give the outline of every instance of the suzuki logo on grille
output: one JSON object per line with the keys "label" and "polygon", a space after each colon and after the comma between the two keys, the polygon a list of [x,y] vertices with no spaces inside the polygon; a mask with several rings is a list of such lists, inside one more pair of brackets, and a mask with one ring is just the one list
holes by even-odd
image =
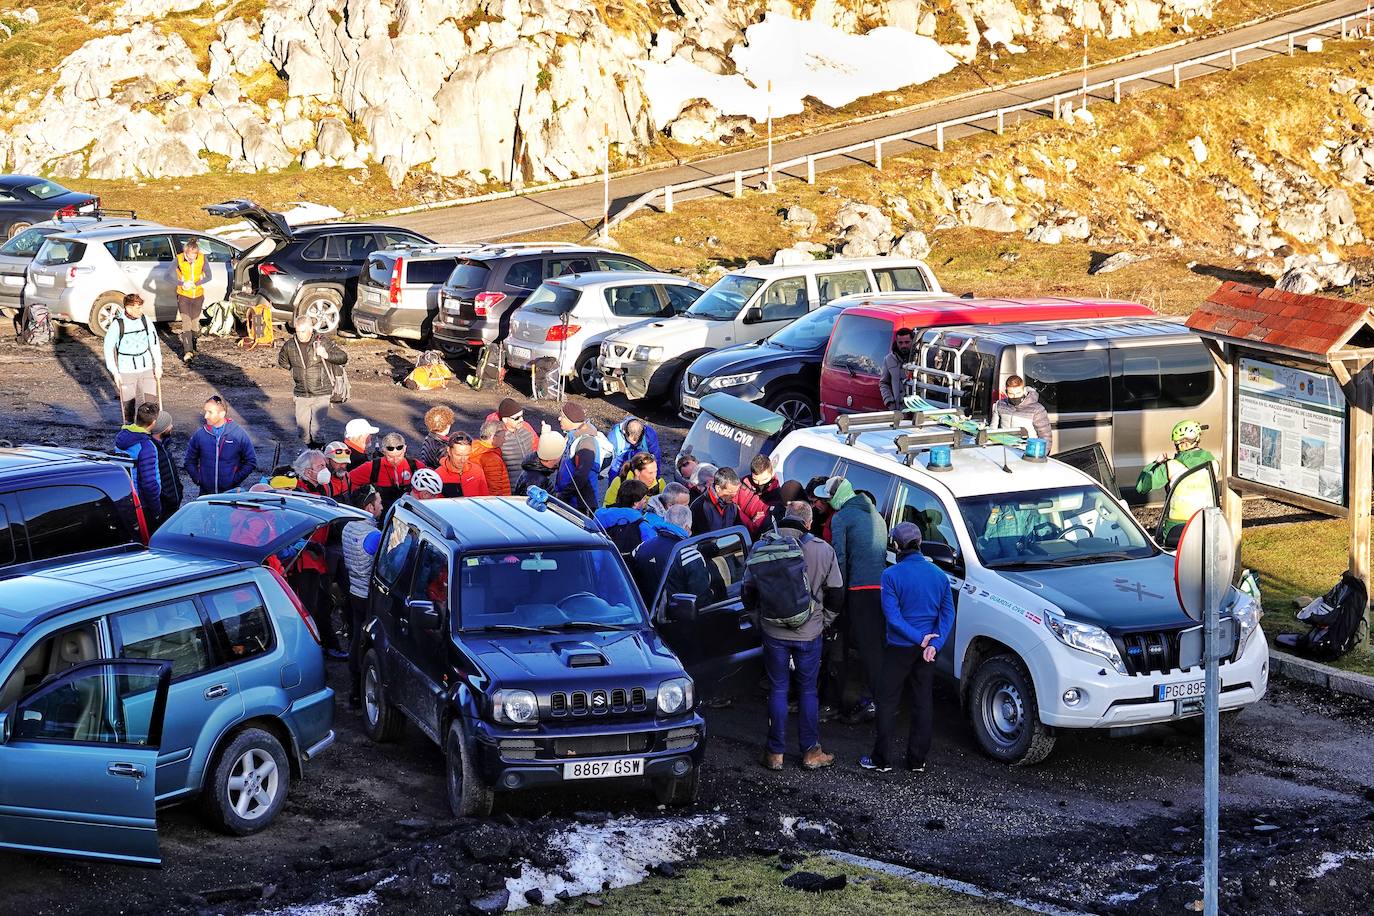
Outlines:
{"label": "suzuki logo on grille", "polygon": [[597,708],[604,708],[607,704],[607,695],[602,691],[597,691],[592,694],[591,701],[592,705]]}

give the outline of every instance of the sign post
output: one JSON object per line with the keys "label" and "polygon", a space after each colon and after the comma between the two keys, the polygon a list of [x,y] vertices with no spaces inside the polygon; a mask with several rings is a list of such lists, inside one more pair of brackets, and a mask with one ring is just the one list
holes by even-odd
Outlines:
{"label": "sign post", "polygon": [[1233,578],[1235,555],[1229,525],[1220,508],[1208,507],[1197,512],[1186,525],[1178,547],[1175,575],[1178,598],[1186,613],[1203,624],[1204,696],[1204,915],[1215,916],[1218,912],[1219,860],[1219,661],[1232,652],[1237,633],[1234,624],[1223,635],[1220,614]]}
{"label": "sign post", "polygon": [[603,241],[609,238],[609,208],[610,200],[609,177],[609,147],[610,143],[609,136],[609,125],[607,121],[603,129],[603,221],[601,234]]}

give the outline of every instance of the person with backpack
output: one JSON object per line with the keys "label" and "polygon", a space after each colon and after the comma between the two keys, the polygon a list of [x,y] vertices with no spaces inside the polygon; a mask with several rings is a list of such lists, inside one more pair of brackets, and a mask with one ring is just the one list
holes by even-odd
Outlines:
{"label": "person with backpack", "polygon": [[[559,418],[560,428],[566,439],[564,458],[556,488],[559,497],[589,515],[603,504],[601,496],[605,490],[612,449],[608,440],[593,425],[580,405],[569,401],[564,405]],[[614,502],[605,502],[608,507]]]}
{"label": "person with backpack", "polygon": [[904,521],[893,528],[892,539],[897,550],[897,562],[881,574],[881,604],[885,625],[880,688],[877,694],[877,723],[874,750],[859,761],[861,768],[885,773],[892,769],[892,745],[903,693],[911,692],[911,716],[904,763],[909,772],[924,772],[931,741],[933,718],[932,690],[936,656],[950,634],[954,623],[954,609],[948,576],[921,553],[922,534],[918,525]]}
{"label": "person with backpack", "polygon": [[229,405],[221,395],[212,395],[204,404],[203,413],[205,424],[191,436],[184,459],[184,467],[189,477],[198,487],[201,495],[222,493],[240,487],[257,469],[257,456],[249,435],[228,416]]}
{"label": "person with backpack", "polygon": [[501,423],[502,429],[495,444],[499,449],[506,466],[508,478],[513,480],[519,478],[524,463],[529,456],[535,452],[539,442],[539,437],[531,424],[525,421],[523,408],[514,398],[505,398],[499,403],[497,411],[487,416],[485,420],[497,420]]}
{"label": "person with backpack", "polygon": [[523,462],[521,472],[512,486],[512,496],[526,496],[531,488],[538,488],[549,492],[562,461],[565,444],[564,435],[552,430],[546,430],[540,438],[536,452],[528,456]]}
{"label": "person with backpack", "polygon": [[685,504],[673,504],[661,515],[668,524],[654,529],[652,536],[646,539],[633,551],[630,564],[637,585],[646,603],[650,603],[665,570],[669,570],[669,580],[666,584],[665,594],[689,593],[697,595],[707,595],[710,587],[710,578],[700,554],[694,552],[692,556],[680,556],[678,563],[669,565],[668,560],[678,543],[690,536],[691,512]]}
{"label": "person with backpack", "polygon": [[162,496],[161,473],[157,446],[150,432],[158,417],[160,411],[156,403],[144,402],[136,408],[134,421],[122,427],[115,437],[114,446],[116,451],[133,459],[135,468],[134,478],[145,520],[151,532],[161,517]]}
{"label": "person with backpack", "polygon": [[764,531],[747,556],[740,594],[745,610],[756,618],[762,632],[764,669],[769,683],[769,728],[762,764],[767,769],[777,771],[783,768],[790,683],[795,670],[798,701],[798,729],[802,769],[813,770],[833,765],[834,756],[824,751],[820,741],[818,687],[824,631],[835,619],[843,599],[843,582],[833,548],[808,532],[811,522],[808,504],[796,502],[778,526]]}
{"label": "person with backpack", "polygon": [[410,491],[412,474],[425,466],[422,462],[406,456],[407,447],[403,436],[398,432],[388,432],[381,441],[382,455],[378,458],[361,465],[349,473],[350,481],[355,488],[366,484],[376,488],[381,495],[385,510]]}
{"label": "person with backpack", "polygon": [[608,437],[612,450],[608,472],[612,478],[619,475],[624,464],[637,453],[646,452],[653,455],[656,463],[661,464],[662,460],[656,432],[643,420],[633,416],[627,416],[609,431]]}
{"label": "person with backpack", "polygon": [[[158,514],[158,525],[177,511],[183,499],[183,485],[171,454],[169,438],[173,430],[173,420],[165,410],[160,410],[149,431],[158,454],[158,461],[160,492],[160,510]],[[150,533],[154,526],[150,521]]]}
{"label": "person with backpack", "polygon": [[144,301],[136,292],[124,296],[122,312],[111,320],[103,339],[104,362],[118,390],[125,423],[133,423],[136,405],[152,402],[160,406],[159,381],[162,374],[162,358],[161,347],[152,318],[143,311]]}
{"label": "person with backpack", "polygon": [[181,324],[181,339],[183,347],[183,361],[189,364],[197,352],[196,337],[201,319],[204,302],[204,286],[209,277],[206,260],[195,239],[189,239],[175,259],[175,271],[177,279],[177,303]]}
{"label": "person with backpack", "polygon": [[643,543],[653,537],[656,531],[667,528],[686,534],[682,529],[657,516],[646,513],[645,508],[648,498],[647,488],[639,481],[631,480],[621,487],[618,505],[614,507],[597,509],[594,518],[616,547],[622,556],[629,559]]}
{"label": "person with backpack", "polygon": [[348,354],[332,339],[323,335],[317,335],[313,319],[303,318],[297,322],[293,336],[282,348],[277,363],[279,367],[290,371],[293,382],[293,399],[296,423],[307,449],[321,449],[325,442],[323,426],[333,395],[335,372],[348,361]]}

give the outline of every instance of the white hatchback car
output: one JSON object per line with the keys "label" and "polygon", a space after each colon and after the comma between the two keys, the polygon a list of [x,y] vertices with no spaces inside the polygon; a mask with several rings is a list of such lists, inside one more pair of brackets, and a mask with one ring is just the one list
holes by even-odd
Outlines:
{"label": "white hatchback car", "polygon": [[25,292],[26,301],[45,304],[54,320],[82,323],[96,336],[101,336],[122,305],[123,296],[134,291],[143,295],[154,321],[171,321],[177,317],[175,255],[189,239],[196,239],[206,261],[205,305],[223,301],[238,249],[217,238],[187,229],[158,226],[123,226],[49,235],[33,259]]}
{"label": "white hatchback car", "polygon": [[601,375],[597,365],[599,345],[608,335],[653,320],[673,317],[686,311],[706,288],[685,278],[666,273],[636,271],[591,271],[546,281],[515,311],[504,347],[508,366],[518,369],[528,368],[536,359],[549,356],[558,360],[562,377],[572,378],[585,393],[601,394]]}

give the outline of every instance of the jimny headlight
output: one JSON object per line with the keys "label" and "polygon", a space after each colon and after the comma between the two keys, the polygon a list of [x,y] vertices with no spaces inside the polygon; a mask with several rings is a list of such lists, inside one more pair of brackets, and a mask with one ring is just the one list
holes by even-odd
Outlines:
{"label": "jimny headlight", "polygon": [[719,376],[710,380],[709,387],[713,389],[721,389],[747,385],[757,380],[761,373],[756,371],[731,375]]}
{"label": "jimny headlight", "polygon": [[493,714],[496,721],[514,724],[528,724],[537,721],[538,711],[537,699],[532,691],[517,689],[497,690],[493,696]]}
{"label": "jimny headlight", "polygon": [[633,353],[633,359],[637,361],[656,361],[662,359],[664,348],[660,346],[637,346]]}
{"label": "jimny headlight", "polygon": [[1099,657],[1109,662],[1118,673],[1124,675],[1128,672],[1114,642],[1106,631],[1098,627],[1069,620],[1056,614],[1047,613],[1043,616],[1046,625],[1059,641],[1068,646]]}
{"label": "jimny headlight", "polygon": [[688,711],[694,706],[694,686],[691,678],[683,677],[665,681],[660,684],[657,691],[657,702],[658,712],[663,715],[672,715]]}

